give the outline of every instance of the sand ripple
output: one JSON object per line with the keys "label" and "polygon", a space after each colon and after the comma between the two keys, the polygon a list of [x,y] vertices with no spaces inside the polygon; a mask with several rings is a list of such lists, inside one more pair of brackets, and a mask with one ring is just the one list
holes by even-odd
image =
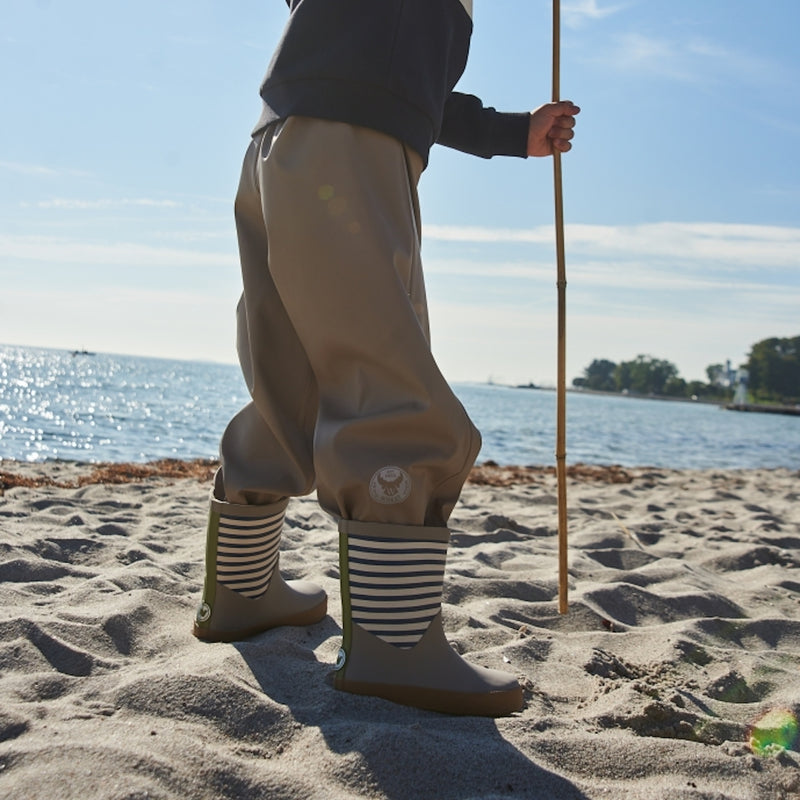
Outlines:
{"label": "sand ripple", "polygon": [[476,470],[451,521],[454,531],[445,587],[445,626],[452,645],[472,661],[518,673],[527,691],[524,712],[504,720],[456,719],[332,691],[327,679],[340,643],[337,532],[311,498],[292,502],[281,559],[286,576],[318,579],[330,594],[330,617],[309,629],[285,628],[233,645],[203,645],[189,634],[201,586],[209,462],[87,466],[64,463],[35,466],[2,462],[0,468],[0,798],[225,798],[350,799],[580,798],[781,800],[800,797],[800,744],[755,753],[749,746],[751,730],[771,709],[800,714],[800,474],[788,470],[678,471],[577,466],[570,475],[570,613],[557,614],[555,486],[552,470],[488,467]]}

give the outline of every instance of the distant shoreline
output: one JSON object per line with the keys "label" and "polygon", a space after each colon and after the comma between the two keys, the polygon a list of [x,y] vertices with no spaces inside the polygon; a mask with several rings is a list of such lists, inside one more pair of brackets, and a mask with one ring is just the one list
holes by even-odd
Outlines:
{"label": "distant shoreline", "polygon": [[[570,387],[566,391],[572,394],[591,395],[649,400],[711,405],[715,405],[725,410],[760,413],[782,414],[792,416],[800,416],[800,405],[772,404],[751,403],[740,405],[727,401],[716,399],[693,398],[653,394],[642,394],[630,392],[617,392]],[[556,387],[537,386],[533,384],[522,384],[508,387],[509,388],[555,392]]]}
{"label": "distant shoreline", "polygon": [[726,410],[745,412],[779,414],[791,416],[800,416],[800,406],[796,405],[792,406],[788,405],[750,404],[735,404],[731,403],[724,406]]}
{"label": "distant shoreline", "polygon": [[[571,394],[592,395],[633,399],[656,400],[673,402],[696,403],[711,405],[725,406],[727,401],[701,398],[694,399],[685,397],[651,394],[641,394],[633,392],[619,392],[572,387],[568,387],[566,391]],[[509,388],[555,392],[557,387],[545,386],[537,386],[533,384],[522,384],[518,385],[509,385]]]}

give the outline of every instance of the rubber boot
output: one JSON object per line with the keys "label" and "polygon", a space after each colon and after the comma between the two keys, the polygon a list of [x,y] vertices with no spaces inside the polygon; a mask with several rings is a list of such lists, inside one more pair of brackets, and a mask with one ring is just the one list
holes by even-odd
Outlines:
{"label": "rubber boot", "polygon": [[339,525],[341,578],[343,613],[343,644],[334,674],[334,687],[349,692],[380,697],[402,704],[456,715],[503,716],[523,709],[522,688],[511,674],[470,664],[454,651],[445,638],[441,616],[441,599],[449,532],[447,528],[393,525],[342,520]]}
{"label": "rubber boot", "polygon": [[195,636],[206,641],[235,641],[282,625],[307,625],[320,621],[327,614],[327,596],[319,586],[305,581],[284,581],[279,572],[279,546],[287,500],[266,506],[240,505],[219,501],[212,495],[207,535],[205,584],[201,603],[192,629]]}

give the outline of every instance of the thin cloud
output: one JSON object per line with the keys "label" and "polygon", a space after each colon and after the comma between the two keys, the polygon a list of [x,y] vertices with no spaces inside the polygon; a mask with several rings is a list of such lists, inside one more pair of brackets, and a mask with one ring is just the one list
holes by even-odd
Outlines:
{"label": "thin cloud", "polygon": [[172,200],[160,200],[148,198],[130,198],[85,200],[70,198],[54,198],[49,200],[37,202],[36,207],[43,209],[78,210],[93,210],[123,207],[144,207],[167,208],[182,208],[182,203]]}
{"label": "thin cloud", "polygon": [[12,162],[4,161],[0,161],[0,169],[6,171],[29,176],[33,176],[50,177],[58,174],[57,170],[40,165]]}
{"label": "thin cloud", "polygon": [[49,265],[68,264],[120,266],[140,267],[144,265],[175,268],[188,267],[228,267],[235,253],[213,252],[184,248],[157,247],[128,242],[95,243],[57,237],[0,235],[0,256],[8,263],[12,261],[33,261]]}
{"label": "thin cloud", "polygon": [[712,223],[670,223],[666,222],[631,226],[609,226],[579,225],[567,226],[567,235],[573,246],[583,251],[600,252],[607,256],[614,254],[665,259],[680,262],[689,260],[703,262],[706,267],[711,264],[797,269],[800,261],[800,228],[759,225]]}
{"label": "thin cloud", "polygon": [[[564,229],[568,249],[598,258],[650,259],[671,260],[675,262],[697,261],[709,264],[796,269],[800,264],[800,228],[728,223],[684,223],[664,222],[627,226],[568,224]],[[426,239],[477,244],[515,244],[552,245],[554,233],[550,226],[541,226],[530,229],[489,228],[476,226],[449,226],[425,225],[423,235]]]}
{"label": "thin cloud", "polygon": [[84,177],[90,174],[79,170],[49,167],[45,165],[20,162],[0,161],[0,170],[11,172],[28,176],[43,177],[47,178],[52,177],[64,176],[75,177]]}
{"label": "thin cloud", "polygon": [[605,6],[601,8],[598,4],[597,0],[575,0],[577,2],[565,3],[562,8],[563,17],[566,24],[570,27],[579,27],[588,21],[601,19],[614,14],[626,7],[622,4]]}
{"label": "thin cloud", "polygon": [[772,84],[781,72],[779,65],[745,52],[732,49],[718,42],[698,37],[687,38],[682,36],[671,38],[650,35],[640,32],[632,31],[615,36],[613,46],[603,60],[619,71],[661,77],[688,83],[710,83],[735,80],[751,84],[760,82],[768,75]]}
{"label": "thin cloud", "polygon": [[781,78],[782,68],[777,64],[767,59],[758,57],[742,51],[735,50],[713,41],[699,38],[694,38],[687,41],[686,52],[691,57],[696,57],[717,70],[719,74],[729,77],[734,77],[743,82],[754,84],[760,84],[766,77],[771,85]]}
{"label": "thin cloud", "polygon": [[545,243],[553,240],[552,228],[542,226],[531,229],[490,228],[478,226],[445,226],[426,223],[423,227],[423,236],[428,239],[445,241],[471,243],[513,243],[517,242],[538,243]]}
{"label": "thin cloud", "polygon": [[[607,304],[612,295],[627,298],[623,302],[630,307],[630,297],[636,295],[636,313],[641,313],[643,304],[662,308],[668,301],[677,310],[688,309],[686,298],[725,305],[731,308],[750,308],[755,305],[769,308],[774,317],[796,316],[796,310],[800,305],[800,286],[790,282],[769,283],[758,271],[750,276],[727,272],[718,273],[704,269],[695,262],[678,271],[672,264],[657,266],[646,260],[587,260],[578,257],[568,264],[568,291],[573,307],[576,302],[590,308],[598,303]],[[432,294],[438,294],[437,277],[490,280],[492,302],[505,308],[516,305],[529,306],[534,303],[547,305],[556,294],[555,284],[556,276],[555,262],[441,260],[433,258],[425,262]],[[486,305],[488,291],[485,286],[467,285],[462,282],[457,290],[449,280],[447,294],[462,297],[473,296],[475,305]],[[532,287],[520,289],[519,281],[524,281]]]}
{"label": "thin cloud", "polygon": [[636,32],[630,32],[616,36],[616,43],[608,58],[612,66],[621,71],[651,74],[683,81],[696,80],[698,73],[693,65],[694,59],[688,58],[685,50],[682,45]]}

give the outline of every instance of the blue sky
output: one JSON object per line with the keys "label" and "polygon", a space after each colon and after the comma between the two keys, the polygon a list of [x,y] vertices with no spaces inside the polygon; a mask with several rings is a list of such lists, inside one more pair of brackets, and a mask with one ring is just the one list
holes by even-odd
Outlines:
{"label": "blue sky", "polygon": [[[235,362],[234,308],[240,290],[232,205],[244,148],[259,111],[257,88],[287,15],[283,0],[145,0],[111,3],[92,0],[2,0],[0,21],[0,343]],[[640,352],[671,360],[686,379],[704,378],[707,364],[744,361],[751,345],[764,337],[800,335],[800,63],[796,41],[800,12],[797,0],[562,0],[562,94],[582,106],[575,149],[563,159],[566,228],[568,375],[571,381],[595,358],[630,360]],[[449,379],[553,383],[556,375],[556,303],[551,160],[478,159],[437,147],[422,181],[423,243],[435,355]],[[551,7],[549,0],[475,0],[475,27],[470,65],[459,86],[502,110],[526,110],[550,99]]]}

